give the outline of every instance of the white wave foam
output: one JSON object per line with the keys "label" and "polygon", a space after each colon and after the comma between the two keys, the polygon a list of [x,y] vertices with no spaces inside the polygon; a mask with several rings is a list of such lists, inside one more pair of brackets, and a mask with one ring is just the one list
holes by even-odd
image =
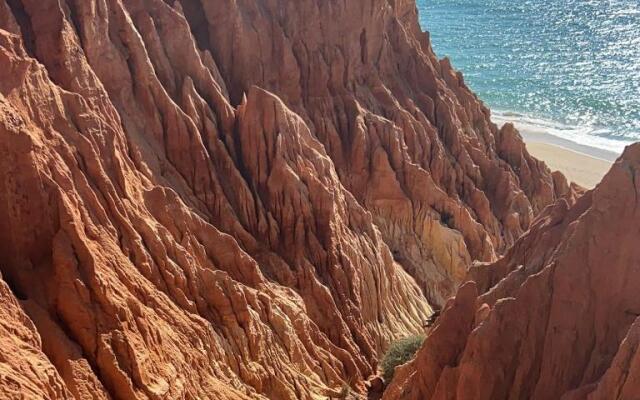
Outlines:
{"label": "white wave foam", "polygon": [[633,141],[613,139],[603,136],[610,133],[604,129],[600,129],[589,126],[573,126],[550,120],[534,117],[511,111],[492,111],[492,121],[500,126],[508,122],[513,123],[525,139],[534,135],[534,139],[551,142],[551,144],[558,145],[591,155],[595,157],[610,160],[614,159]]}

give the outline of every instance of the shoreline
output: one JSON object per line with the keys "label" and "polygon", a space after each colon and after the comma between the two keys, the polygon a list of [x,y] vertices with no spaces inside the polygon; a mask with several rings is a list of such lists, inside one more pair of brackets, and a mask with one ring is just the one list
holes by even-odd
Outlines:
{"label": "shoreline", "polygon": [[517,121],[510,120],[501,116],[492,116],[492,120],[500,127],[508,122],[513,123],[520,133],[530,154],[546,163],[551,170],[558,170],[566,176],[568,180],[588,189],[594,188],[603,178],[619,155],[615,152],[573,142],[547,132],[545,127]]}

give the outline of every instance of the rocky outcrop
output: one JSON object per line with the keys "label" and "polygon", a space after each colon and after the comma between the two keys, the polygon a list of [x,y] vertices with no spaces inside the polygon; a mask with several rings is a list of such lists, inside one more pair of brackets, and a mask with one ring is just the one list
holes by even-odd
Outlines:
{"label": "rocky outcrop", "polygon": [[640,253],[637,243],[640,214],[638,210],[640,159],[640,143],[628,147],[598,187],[581,197],[572,208],[563,198],[543,213],[529,230],[501,260],[495,263],[475,266],[470,275],[478,282],[465,284],[448,304],[439,321],[415,359],[401,368],[385,395],[385,399],[611,399],[636,399],[640,393],[639,350],[640,303],[638,296]]}
{"label": "rocky outcrop", "polygon": [[0,382],[1,394],[3,398],[42,398],[73,399],[71,393],[67,390],[64,382],[55,368],[42,350],[42,343],[35,327],[5,283],[0,280],[0,343],[2,347],[2,356],[0,356]]}
{"label": "rocky outcrop", "polygon": [[342,4],[309,0],[298,2],[241,0],[216,2],[182,2],[195,35],[210,48],[228,88],[232,102],[237,102],[252,85],[258,85],[278,95],[306,121],[313,133],[323,144],[334,163],[343,184],[373,216],[375,222],[398,262],[414,276],[431,302],[440,304],[453,293],[472,260],[493,261],[527,229],[534,215],[555,199],[569,192],[566,183],[555,181],[544,164],[529,156],[518,133],[509,124],[500,131],[489,120],[489,112],[466,87],[461,74],[454,71],[447,60],[437,61],[430,47],[428,36],[419,30],[415,1],[353,1]]}
{"label": "rocky outcrop", "polygon": [[437,61],[418,25],[413,1],[322,1],[0,0],[0,269],[3,277],[2,314],[6,315],[7,347],[16,349],[6,363],[10,385],[0,387],[0,397],[22,392],[51,398],[252,398],[303,399],[338,395],[347,387],[363,392],[365,379],[376,372],[377,359],[390,341],[419,331],[433,304],[441,304],[461,283],[472,260],[492,262],[528,228],[535,214],[561,196],[573,203],[573,189],[529,154],[511,125],[498,130],[489,120],[489,114],[446,61]]}

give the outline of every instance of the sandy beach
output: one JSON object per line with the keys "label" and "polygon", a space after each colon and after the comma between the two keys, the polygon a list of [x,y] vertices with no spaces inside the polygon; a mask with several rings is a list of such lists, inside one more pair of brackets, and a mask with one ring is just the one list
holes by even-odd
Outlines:
{"label": "sandy beach", "polygon": [[500,126],[506,122],[513,122],[523,137],[530,153],[537,158],[544,161],[552,170],[559,170],[570,180],[586,188],[591,189],[597,185],[619,155],[613,152],[577,143],[546,132],[544,127],[515,121],[510,121],[494,116],[494,121]]}
{"label": "sandy beach", "polygon": [[611,167],[612,162],[594,157],[555,145],[541,142],[527,141],[527,147],[531,155],[543,161],[553,170],[559,170],[570,180],[586,188],[590,189],[596,186]]}

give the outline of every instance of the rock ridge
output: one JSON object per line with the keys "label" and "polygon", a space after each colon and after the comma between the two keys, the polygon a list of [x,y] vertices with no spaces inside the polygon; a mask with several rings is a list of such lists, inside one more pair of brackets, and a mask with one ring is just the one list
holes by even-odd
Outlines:
{"label": "rock ridge", "polygon": [[460,286],[472,261],[494,262],[529,228],[535,216],[561,197],[569,206],[576,200],[576,189],[529,155],[512,125],[497,129],[486,110],[447,60],[437,60],[419,25],[413,0],[334,1],[0,0],[0,304],[2,340],[12,354],[0,364],[0,398],[12,398],[19,392],[38,398],[100,399],[213,398],[308,399],[340,395],[345,387],[363,394],[365,380],[376,371],[378,359],[390,341],[421,331],[422,322]]}
{"label": "rock ridge", "polygon": [[449,301],[436,328],[432,332],[414,360],[402,367],[385,393],[384,399],[560,399],[564,400],[593,399],[636,399],[640,393],[638,332],[640,309],[636,290],[639,278],[640,253],[637,248],[640,151],[640,143],[628,147],[599,185],[578,199],[572,207],[563,198],[544,210],[528,232],[496,263],[476,265],[470,272],[471,281],[462,286],[454,300]]}

